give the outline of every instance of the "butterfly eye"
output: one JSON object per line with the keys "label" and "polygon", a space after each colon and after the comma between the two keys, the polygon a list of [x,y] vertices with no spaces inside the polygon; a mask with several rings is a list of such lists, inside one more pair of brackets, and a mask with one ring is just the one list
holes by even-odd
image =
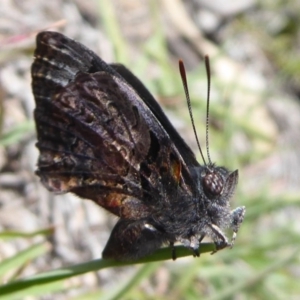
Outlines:
{"label": "butterfly eye", "polygon": [[203,184],[203,188],[205,193],[209,198],[218,196],[222,193],[224,185],[224,182],[222,177],[218,173],[214,172],[205,172],[205,173],[202,180]]}

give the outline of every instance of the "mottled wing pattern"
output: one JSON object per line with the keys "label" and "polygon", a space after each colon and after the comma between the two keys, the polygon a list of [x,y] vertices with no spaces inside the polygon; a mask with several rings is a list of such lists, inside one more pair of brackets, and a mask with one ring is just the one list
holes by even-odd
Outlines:
{"label": "mottled wing pattern", "polygon": [[143,93],[142,87],[137,91],[121,76],[85,47],[59,34],[51,32],[43,32],[38,35],[34,62],[32,67],[33,87],[36,103],[35,116],[40,154],[37,173],[46,187],[55,192],[72,192],[82,197],[91,199],[118,216],[129,219],[139,219],[149,214],[150,206],[156,206],[162,197],[167,198],[170,190],[178,188],[189,190],[181,172],[183,168],[185,177],[189,176],[185,163],[165,130],[139,93]]}
{"label": "mottled wing pattern", "polygon": [[170,122],[162,110],[160,106],[150,93],[145,87],[141,81],[124,66],[120,64],[111,64],[110,66],[120,75],[130,84],[139,95],[140,97],[146,104],[159,122],[168,134],[169,138],[179,151],[185,163],[184,168],[193,167],[197,167],[200,165],[196,159],[195,155],[189,146],[185,142]]}

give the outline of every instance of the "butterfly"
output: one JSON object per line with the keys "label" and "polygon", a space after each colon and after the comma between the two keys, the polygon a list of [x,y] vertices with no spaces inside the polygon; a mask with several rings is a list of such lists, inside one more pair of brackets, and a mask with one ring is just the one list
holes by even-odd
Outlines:
{"label": "butterfly", "polygon": [[[90,199],[119,218],[101,255],[105,259],[134,261],[152,253],[163,245],[168,244],[174,249],[174,243],[179,242],[190,249],[195,256],[199,256],[200,243],[205,236],[210,237],[216,246],[216,251],[233,245],[238,230],[245,214],[245,207],[239,207],[231,211],[229,201],[235,191],[238,179],[238,170],[232,172],[223,167],[219,167],[211,163],[202,165],[198,163],[194,154],[174,128],[159,105],[140,80],[121,64],[107,64],[93,52],[81,44],[57,32],[44,31],[38,34],[36,40],[37,45],[32,66],[32,88],[36,104],[34,114],[38,143],[39,155],[36,173],[45,187],[50,191],[56,193],[65,193],[70,192],[82,198]],[[222,230],[230,228],[233,232],[232,238],[229,242]],[[174,250],[172,256],[175,260],[176,254]]]}

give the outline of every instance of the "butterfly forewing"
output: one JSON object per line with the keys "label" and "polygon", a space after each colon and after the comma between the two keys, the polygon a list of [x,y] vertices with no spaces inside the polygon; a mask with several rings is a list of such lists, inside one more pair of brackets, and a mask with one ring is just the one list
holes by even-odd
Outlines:
{"label": "butterfly forewing", "polygon": [[[172,151],[172,146],[162,126],[157,121],[149,127],[149,120],[153,120],[153,115],[139,96],[124,80],[105,71],[100,71],[90,74],[81,71],[89,68],[83,65],[89,61],[80,59],[78,53],[67,44],[59,43],[52,37],[48,38],[39,35],[38,39],[43,47],[37,49],[36,60],[32,67],[34,92],[39,89],[44,92],[43,86],[51,86],[46,97],[40,97],[41,93],[35,92],[37,106],[35,112],[40,155],[37,172],[48,189],[57,192],[73,192],[85,198],[90,198],[119,216],[124,210],[129,214],[127,209],[122,207],[122,202],[130,197],[134,198],[135,206],[139,202],[145,202],[148,197],[159,200],[161,191],[165,194],[160,172],[162,166],[168,168],[171,151],[173,160],[179,163],[181,158],[176,157],[176,151]],[[166,169],[165,176],[168,181],[172,179]],[[48,41],[49,47],[45,49]],[[66,57],[72,54],[72,58]],[[59,72],[63,73],[56,77]]]}

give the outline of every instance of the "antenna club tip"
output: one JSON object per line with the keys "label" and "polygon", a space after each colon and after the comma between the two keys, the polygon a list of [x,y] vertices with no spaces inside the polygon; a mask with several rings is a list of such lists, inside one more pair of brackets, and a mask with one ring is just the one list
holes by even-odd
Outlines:
{"label": "antenna club tip", "polygon": [[179,68],[180,70],[184,69],[184,64],[182,59],[179,59],[178,64],[179,64]]}

